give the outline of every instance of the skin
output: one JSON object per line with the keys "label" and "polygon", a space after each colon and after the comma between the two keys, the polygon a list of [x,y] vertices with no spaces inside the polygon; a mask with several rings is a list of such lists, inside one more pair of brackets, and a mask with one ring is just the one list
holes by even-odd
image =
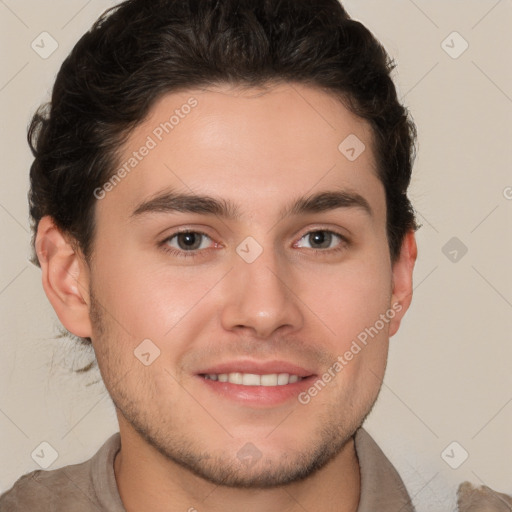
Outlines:
{"label": "skin", "polygon": [[[417,251],[413,232],[407,234],[398,259],[391,263],[386,232],[385,191],[376,174],[370,125],[349,112],[336,98],[320,90],[296,84],[280,84],[267,88],[242,90],[226,86],[168,94],[155,104],[146,120],[134,130],[122,149],[120,163],[142,146],[156,127],[193,96],[199,103],[122,181],[97,202],[94,256],[89,265],[47,216],[39,224],[36,246],[41,264],[44,289],[63,325],[75,335],[91,337],[102,376],[116,407],[123,447],[114,462],[119,492],[128,512],[139,510],[280,511],[313,510],[355,512],[359,501],[360,477],[353,437],[377,399],[386,367],[389,339],[396,332],[411,300],[413,269]],[[401,308],[377,335],[305,406],[294,397],[273,404],[218,394],[196,372],[225,361],[288,361],[320,377],[365,329],[396,304]],[[132,217],[132,212],[143,201],[168,188],[180,193],[194,193],[231,201],[240,212],[236,218],[185,212],[159,212]],[[299,197],[340,190],[354,192],[366,199],[372,215],[357,206],[280,217],[281,210]],[[207,233],[195,255],[186,257],[164,251],[165,244],[179,251],[178,238],[170,238],[181,228]],[[352,163],[337,148],[352,133],[366,145],[366,150]],[[133,354],[143,339],[151,339],[161,355],[146,367]],[[264,251],[253,263],[246,263],[235,250],[250,235]],[[347,239],[333,238],[320,248],[308,233],[334,231]],[[260,456],[252,464],[242,463],[238,451],[249,442]]]}

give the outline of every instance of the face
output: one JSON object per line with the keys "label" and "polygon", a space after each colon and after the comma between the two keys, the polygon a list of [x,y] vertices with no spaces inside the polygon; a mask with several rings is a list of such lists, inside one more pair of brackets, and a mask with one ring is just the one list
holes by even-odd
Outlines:
{"label": "face", "polygon": [[[222,87],[169,94],[156,103],[147,119],[135,129],[121,150],[119,179],[97,192],[95,247],[89,275],[91,336],[102,376],[117,408],[121,430],[134,430],[166,457],[214,483],[242,487],[267,487],[297,480],[317,470],[339,453],[369,412],[378,395],[386,364],[389,336],[396,330],[402,310],[393,293],[393,272],[386,233],[385,190],[377,177],[369,125],[349,112],[338,100],[322,91],[299,85],[284,84],[267,89],[238,90]],[[338,148],[347,136],[358,137],[355,153]]]}

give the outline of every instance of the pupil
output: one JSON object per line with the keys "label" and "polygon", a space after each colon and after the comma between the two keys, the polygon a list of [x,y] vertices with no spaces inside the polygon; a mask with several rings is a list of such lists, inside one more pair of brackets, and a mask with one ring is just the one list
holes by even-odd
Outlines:
{"label": "pupil", "polygon": [[192,249],[199,245],[198,242],[199,237],[196,237],[196,234],[192,233],[183,233],[179,235],[178,241],[181,248]]}
{"label": "pupil", "polygon": [[322,231],[320,231],[311,234],[312,244],[315,245],[324,247],[328,247],[330,244],[330,234],[327,233]]}

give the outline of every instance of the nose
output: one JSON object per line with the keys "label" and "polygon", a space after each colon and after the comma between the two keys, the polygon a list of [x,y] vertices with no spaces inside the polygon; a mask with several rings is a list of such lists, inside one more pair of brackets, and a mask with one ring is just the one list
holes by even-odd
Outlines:
{"label": "nose", "polygon": [[269,251],[265,251],[256,261],[249,263],[236,256],[234,268],[229,274],[223,285],[227,287],[221,317],[221,321],[224,329],[242,334],[246,331],[253,337],[262,338],[268,338],[276,331],[285,332],[293,332],[303,327],[304,317],[300,306],[301,301],[294,291],[291,272],[282,261],[280,265],[275,255]]}

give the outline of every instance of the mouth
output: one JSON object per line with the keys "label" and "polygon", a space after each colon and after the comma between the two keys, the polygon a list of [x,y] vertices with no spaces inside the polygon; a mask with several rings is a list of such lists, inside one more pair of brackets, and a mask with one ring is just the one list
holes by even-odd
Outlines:
{"label": "mouth", "polygon": [[251,361],[239,361],[217,365],[204,370],[196,374],[207,390],[223,400],[233,401],[240,405],[255,407],[266,407],[279,405],[297,399],[299,393],[311,385],[317,374],[307,369],[287,362],[277,361],[264,363]]}
{"label": "mouth", "polygon": [[245,386],[263,386],[268,387],[289,385],[303,380],[305,378],[294,374],[282,373],[264,374],[262,375],[251,373],[232,372],[234,373],[208,374],[199,374],[204,378],[214,381],[223,382]]}

